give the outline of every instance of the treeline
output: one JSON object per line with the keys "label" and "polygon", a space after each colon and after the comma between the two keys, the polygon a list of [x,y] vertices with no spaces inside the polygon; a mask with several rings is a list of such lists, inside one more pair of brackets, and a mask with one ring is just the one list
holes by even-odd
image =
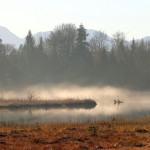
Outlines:
{"label": "treeline", "polygon": [[113,38],[109,38],[104,32],[99,31],[94,33],[92,37],[89,40],[87,32],[83,25],[80,25],[78,29],[74,24],[63,24],[56,27],[50,34],[48,38],[43,40],[41,36],[38,43],[35,41],[30,30],[27,36],[26,35],[25,43],[17,49],[10,45],[4,45],[0,40],[0,86],[5,87],[22,86],[35,84],[42,83],[61,83],[63,82],[88,85],[101,85],[126,86],[134,88],[145,89],[149,89],[150,87],[149,80],[150,82],[150,43],[146,43],[142,40],[138,42],[132,41],[131,43],[127,42],[123,33],[119,32],[113,35]]}

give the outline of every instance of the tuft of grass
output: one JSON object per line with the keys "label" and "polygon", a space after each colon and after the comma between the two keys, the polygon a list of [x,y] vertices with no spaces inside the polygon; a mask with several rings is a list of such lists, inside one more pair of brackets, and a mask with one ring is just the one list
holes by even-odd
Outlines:
{"label": "tuft of grass", "polygon": [[86,130],[92,134],[97,134],[98,128],[98,126],[94,124],[91,124],[87,126]]}
{"label": "tuft of grass", "polygon": [[40,123],[36,122],[34,125],[34,130],[37,131],[41,131],[42,129]]}

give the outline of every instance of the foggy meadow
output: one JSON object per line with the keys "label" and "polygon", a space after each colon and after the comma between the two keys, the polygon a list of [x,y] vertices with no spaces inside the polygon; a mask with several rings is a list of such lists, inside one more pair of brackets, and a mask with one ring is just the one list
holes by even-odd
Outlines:
{"label": "foggy meadow", "polygon": [[1,20],[0,29],[0,150],[95,150],[99,149],[138,150],[136,149],[146,150],[150,149],[150,20],[150,0],[135,0],[129,1],[113,0],[78,0],[74,1],[68,0],[12,0],[0,0],[0,16]]}
{"label": "foggy meadow", "polygon": [[129,150],[140,149],[145,150],[150,149],[150,35],[150,14],[150,0],[145,0],[141,1],[135,0],[130,1],[110,0],[88,0],[84,1],[78,0],[74,1],[66,0],[23,0],[4,1],[0,0],[0,16],[1,20],[0,29],[0,150],[78,150],[85,149],[89,150],[104,149],[112,149]]}

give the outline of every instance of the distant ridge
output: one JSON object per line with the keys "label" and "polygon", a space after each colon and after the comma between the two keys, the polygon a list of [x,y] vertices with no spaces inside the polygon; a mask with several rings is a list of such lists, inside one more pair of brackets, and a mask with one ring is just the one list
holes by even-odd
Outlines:
{"label": "distant ridge", "polygon": [[24,42],[24,41],[25,40],[17,36],[13,33],[8,30],[7,28],[0,26],[0,38],[2,39],[3,43],[7,44],[11,44],[17,46],[15,47],[20,47],[18,46]]}
{"label": "distant ridge", "polygon": [[[21,38],[16,35],[10,31],[6,28],[2,26],[0,26],[0,39],[2,39],[3,43],[6,44],[10,44],[14,45],[17,49],[21,44],[23,44],[25,40],[25,38]],[[35,34],[33,34],[33,36],[38,43],[39,38],[42,36],[43,39],[47,38],[50,34],[50,31],[46,31],[48,32],[39,32]]]}
{"label": "distant ridge", "polygon": [[[17,48],[22,44],[24,43],[25,39],[26,38],[21,38],[16,35],[10,31],[6,28],[2,26],[0,26],[0,39],[2,39],[3,43],[6,44],[11,44],[15,46]],[[49,36],[50,36],[51,31],[48,31],[44,32],[40,32],[33,34],[34,39],[35,37],[36,42],[39,42],[39,38],[42,37],[44,39],[45,39]],[[89,33],[88,39],[92,37],[94,32],[96,32],[96,30],[90,29],[88,30],[87,31],[88,35]]]}
{"label": "distant ridge", "polygon": [[[11,44],[15,46],[17,48],[22,44],[24,43],[25,39],[26,38],[21,38],[16,35],[7,29],[6,27],[0,26],[0,39],[2,39],[3,43],[6,44]],[[34,39],[35,37],[36,42],[38,42],[38,41],[41,36],[44,40],[45,39],[50,35],[51,31],[47,31],[45,32],[40,32],[33,34]],[[89,34],[88,39],[89,39],[94,35],[92,34],[98,30],[91,29],[88,29],[87,32]],[[150,41],[150,36],[147,36],[143,38],[143,39],[145,42]],[[140,41],[141,39],[137,39],[136,41]],[[112,38],[110,37],[109,37],[110,39]]]}

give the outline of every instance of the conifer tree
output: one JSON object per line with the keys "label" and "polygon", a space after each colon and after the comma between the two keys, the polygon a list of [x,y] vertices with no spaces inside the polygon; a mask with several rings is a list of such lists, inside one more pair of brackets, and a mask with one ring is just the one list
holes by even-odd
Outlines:
{"label": "conifer tree", "polygon": [[80,59],[84,61],[86,61],[87,64],[90,60],[89,43],[88,45],[87,38],[88,34],[86,30],[82,24],[81,24],[78,29],[77,28],[78,34],[76,44],[75,53],[79,60]]}
{"label": "conifer tree", "polygon": [[22,57],[22,61],[23,69],[25,76],[29,78],[31,81],[33,77],[34,78],[35,73],[33,72],[35,72],[36,60],[36,48],[35,41],[30,30],[29,30],[28,34],[25,39],[25,43],[22,49],[22,54],[21,52]]}
{"label": "conifer tree", "polygon": [[76,71],[78,75],[79,73],[84,75],[85,74],[90,73],[87,71],[89,71],[92,64],[92,56],[89,50],[89,45],[87,41],[87,38],[88,34],[86,30],[82,24],[81,24],[77,30],[78,32],[77,36],[75,50],[74,48],[72,61],[73,63],[73,68],[76,68]]}

